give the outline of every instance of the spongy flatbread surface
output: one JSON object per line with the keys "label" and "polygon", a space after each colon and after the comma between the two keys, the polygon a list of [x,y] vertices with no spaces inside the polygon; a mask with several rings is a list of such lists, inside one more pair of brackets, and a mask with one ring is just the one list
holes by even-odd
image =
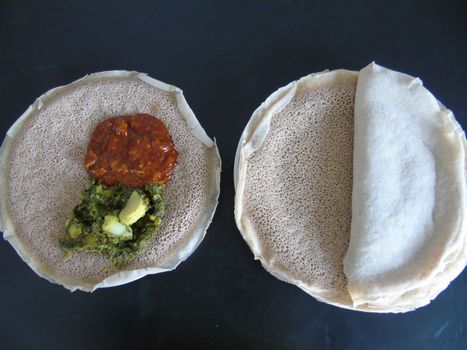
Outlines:
{"label": "spongy flatbread surface", "polygon": [[344,262],[344,270],[348,279],[348,288],[355,306],[362,304],[377,308],[405,307],[409,309],[429,303],[448,283],[460,273],[465,265],[466,203],[464,164],[465,154],[465,138],[464,133],[450,111],[446,110],[423,86],[419,79],[371,63],[360,72],[356,96],[355,115],[354,172],[351,239],[349,249]]}
{"label": "spongy flatbread surface", "polygon": [[[187,118],[186,114],[192,113],[187,104],[180,104],[181,91],[159,82],[160,88],[147,82],[150,78],[135,74],[113,74],[103,73],[89,76],[49,96],[46,103],[33,110],[17,129],[4,164],[7,179],[8,207],[7,214],[12,226],[5,234],[5,238],[12,236],[19,246],[15,246],[24,259],[30,262],[38,273],[71,289],[77,288],[91,290],[110,277],[108,285],[120,284],[148,273],[172,269],[192,252],[200,242],[211,219],[217,202],[219,181],[220,163],[216,147],[205,134],[196,134],[193,130],[201,127]],[[125,270],[136,270],[128,273],[117,273],[102,256],[94,254],[75,254],[66,260],[58,245],[58,240],[64,233],[64,224],[74,207],[79,201],[89,178],[83,166],[84,155],[91,132],[100,121],[111,116],[126,115],[135,113],[150,113],[163,121],[171,134],[179,154],[174,176],[165,190],[167,210],[163,223],[148,249],[137,257]]]}
{"label": "spongy flatbread surface", "polygon": [[[449,285],[452,280],[462,272],[467,260],[467,233],[465,227],[465,156],[466,142],[464,133],[452,114],[423,87],[420,80],[371,64],[360,72],[336,71],[311,75],[277,90],[256,110],[245,129],[238,146],[234,174],[236,189],[235,214],[238,228],[255,255],[267,270],[279,279],[295,284],[319,300],[345,308],[371,312],[406,312],[427,304]],[[371,80],[365,75],[372,69],[383,72],[384,80],[398,74],[402,79],[403,93],[398,85],[377,84],[366,91],[361,89]],[[434,152],[435,160],[424,154],[421,164],[414,162],[413,152]],[[409,186],[404,190],[392,185],[381,191],[382,180]],[[436,126],[427,128],[415,118],[432,119]],[[408,197],[395,205],[384,202],[395,196]],[[442,229],[432,231],[430,216]],[[390,221],[394,219],[403,226],[393,230]],[[395,123],[391,117],[406,119]],[[377,171],[371,168],[371,163],[378,164]],[[367,215],[375,220],[361,220]],[[406,232],[407,228],[422,232]],[[437,208],[431,212],[427,205]],[[354,134],[347,134],[345,130],[352,130]],[[397,93],[399,99],[390,99]]]}
{"label": "spongy flatbread surface", "polygon": [[[315,297],[339,304],[350,305],[342,262],[347,249],[350,231],[351,213],[353,123],[353,113],[356,83],[356,75],[348,72],[333,72],[303,79],[295,84],[284,107],[271,115],[267,133],[258,149],[248,154],[249,145],[255,137],[245,139],[240,147],[239,181],[237,181],[236,216],[239,227],[256,256],[269,271],[279,278],[296,284]],[[256,131],[262,127],[255,126]]]}

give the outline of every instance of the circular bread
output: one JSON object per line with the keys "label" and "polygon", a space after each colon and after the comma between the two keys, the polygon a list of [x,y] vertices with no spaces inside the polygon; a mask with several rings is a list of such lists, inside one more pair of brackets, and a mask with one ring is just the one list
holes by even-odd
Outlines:
{"label": "circular bread", "polygon": [[[8,131],[0,152],[0,193],[2,197],[0,217],[0,226],[4,233],[4,238],[10,242],[21,257],[36,273],[52,282],[61,284],[72,291],[78,289],[88,291],[127,283],[147,275],[171,270],[190,256],[201,242],[212,219],[218,202],[221,164],[217,146],[206,134],[188,105],[180,89],[156,80],[142,73],[125,71],[107,71],[88,75],[68,85],[52,89],[37,99]],[[93,129],[102,120],[112,116],[126,115],[146,112],[162,120],[171,134],[179,155],[174,175],[164,191],[166,203],[166,213],[161,226],[147,250],[141,253],[123,270],[119,271],[112,267],[105,258],[97,254],[79,253],[66,259],[58,244],[59,238],[63,236],[65,222],[80,199],[90,178],[83,165],[86,148]]]}
{"label": "circular bread", "polygon": [[236,188],[235,203],[235,218],[239,229],[255,256],[269,272],[279,279],[296,285],[319,300],[343,307],[351,307],[351,300],[346,288],[346,281],[342,264],[349,242],[351,215],[353,121],[353,109],[358,73],[339,69],[338,71],[313,74],[291,83],[275,92],[254,112],[241,137],[236,154],[234,180]]}
{"label": "circular bread", "polygon": [[[432,284],[408,292],[400,298],[407,304],[378,309],[364,304],[355,306],[347,289],[347,281],[343,262],[349,246],[352,216],[353,156],[354,132],[354,108],[359,71],[335,70],[310,75],[293,82],[273,93],[253,114],[240,139],[237,150],[234,169],[235,199],[235,219],[240,232],[254,254],[267,271],[279,279],[294,284],[320,301],[348,309],[372,312],[404,312],[426,304],[445,288],[462,270],[465,264],[462,254],[467,255],[467,239],[457,260],[452,261]],[[454,120],[450,112],[438,102],[443,116],[447,121]]]}

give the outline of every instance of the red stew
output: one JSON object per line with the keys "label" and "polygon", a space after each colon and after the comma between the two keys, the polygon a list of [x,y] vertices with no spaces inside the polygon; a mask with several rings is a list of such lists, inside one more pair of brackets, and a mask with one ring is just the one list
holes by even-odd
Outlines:
{"label": "red stew", "polygon": [[113,117],[105,120],[98,124],[92,135],[85,158],[85,167],[93,177],[107,185],[112,185],[118,183],[134,188],[142,187],[150,183],[167,183],[172,175],[177,159],[178,153],[175,148],[170,134],[165,126],[159,119],[147,114],[137,114],[130,116]]}

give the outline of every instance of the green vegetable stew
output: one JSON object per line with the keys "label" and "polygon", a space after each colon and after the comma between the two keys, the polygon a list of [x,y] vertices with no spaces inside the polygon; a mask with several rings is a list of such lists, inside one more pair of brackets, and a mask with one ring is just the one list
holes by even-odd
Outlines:
{"label": "green vegetable stew", "polygon": [[88,252],[101,254],[110,260],[113,265],[120,269],[126,265],[140,252],[146,248],[152,238],[159,228],[165,209],[165,204],[162,192],[164,185],[160,184],[150,184],[141,189],[134,189],[119,185],[108,186],[92,180],[85,192],[82,200],[73,210],[73,215],[66,223],[66,236],[60,240],[60,246],[68,255],[77,252]]}

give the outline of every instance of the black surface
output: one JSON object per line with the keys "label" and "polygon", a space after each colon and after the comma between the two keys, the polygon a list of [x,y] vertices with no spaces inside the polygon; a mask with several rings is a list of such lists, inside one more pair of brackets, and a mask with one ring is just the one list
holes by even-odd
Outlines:
{"label": "black surface", "polygon": [[381,1],[357,1],[350,5],[333,1],[313,4],[306,1],[111,1],[2,1],[0,5],[0,108],[2,136],[18,116],[40,95],[52,87],[68,83],[90,72],[114,69],[138,70],[183,89],[189,103],[209,135],[217,138],[223,164],[220,203],[205,240],[193,255],[175,271],[146,277],[129,285],[87,293],[71,293],[36,276],[5,241],[0,244],[0,347],[4,349],[128,349],[134,346],[147,348],[320,349],[467,349],[467,273],[463,273],[430,305],[414,312],[400,315],[375,315],[349,311],[319,303],[296,287],[279,281],[267,273],[253,257],[236,228],[233,217],[232,165],[237,141],[252,112],[268,95],[279,87],[306,74],[329,68],[359,69],[372,61],[422,78],[426,86],[454,113],[463,126],[467,126],[466,112],[467,16],[465,1],[393,1],[387,6]]}

